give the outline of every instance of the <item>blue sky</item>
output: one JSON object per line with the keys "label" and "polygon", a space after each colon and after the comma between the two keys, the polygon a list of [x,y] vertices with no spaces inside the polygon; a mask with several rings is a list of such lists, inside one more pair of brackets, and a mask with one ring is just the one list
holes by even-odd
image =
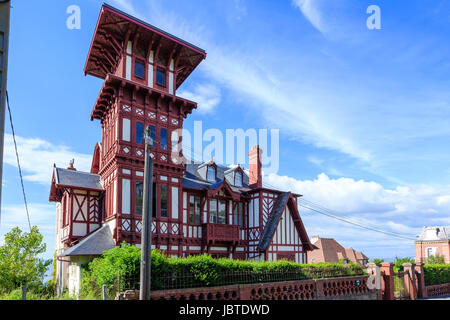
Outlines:
{"label": "blue sky", "polygon": [[[423,226],[450,225],[450,125],[450,76],[450,45],[448,39],[450,28],[450,2],[442,0],[419,1],[309,0],[260,1],[242,0],[215,1],[112,0],[108,3],[199,46],[208,52],[207,58],[181,87],[178,93],[199,103],[198,108],[185,122],[185,127],[191,129],[195,120],[202,120],[204,129],[273,128],[280,130],[280,171],[265,177],[266,183],[303,194],[306,199],[319,203],[357,221],[414,238]],[[83,76],[83,68],[102,1],[90,0],[51,0],[43,2],[15,1],[12,13],[8,86],[32,221],[42,229],[48,246],[48,257],[53,255],[54,241],[55,207],[48,199],[52,165],[67,166],[70,159],[75,158],[75,166],[81,170],[89,170],[92,152],[100,136],[100,123],[90,121],[90,113],[102,84],[100,79]],[[310,236],[334,237],[346,247],[362,250],[370,257],[414,256],[413,241],[399,239],[357,228],[303,209],[301,214]],[[7,134],[3,183],[1,237],[16,224],[26,228],[26,219],[11,137]],[[381,8],[382,30],[368,30],[366,8],[373,3]],[[81,8],[81,30],[68,30],[66,8],[74,4]]]}

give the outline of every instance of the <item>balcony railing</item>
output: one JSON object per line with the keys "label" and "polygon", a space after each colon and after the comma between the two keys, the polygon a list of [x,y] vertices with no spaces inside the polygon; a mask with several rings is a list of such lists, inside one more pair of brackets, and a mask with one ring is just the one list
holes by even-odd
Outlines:
{"label": "balcony railing", "polygon": [[237,225],[215,224],[207,223],[202,226],[203,230],[202,229],[203,237],[207,243],[224,242],[232,242],[237,243],[240,239],[240,227]]}

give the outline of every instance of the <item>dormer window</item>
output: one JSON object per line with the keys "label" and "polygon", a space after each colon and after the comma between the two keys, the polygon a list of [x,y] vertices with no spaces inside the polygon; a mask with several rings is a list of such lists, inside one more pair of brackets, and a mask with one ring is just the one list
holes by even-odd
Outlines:
{"label": "dormer window", "polygon": [[213,182],[217,181],[216,180],[216,168],[213,166],[208,166],[207,171],[207,180]]}
{"label": "dormer window", "polygon": [[235,178],[234,185],[238,187],[242,187],[243,185],[243,177],[241,172],[240,171],[236,171],[235,174]]}

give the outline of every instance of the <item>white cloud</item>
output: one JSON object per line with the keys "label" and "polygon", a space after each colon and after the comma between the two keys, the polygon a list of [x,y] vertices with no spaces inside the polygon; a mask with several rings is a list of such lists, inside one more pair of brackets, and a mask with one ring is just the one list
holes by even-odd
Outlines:
{"label": "white cloud", "polygon": [[318,30],[324,34],[327,30],[325,24],[324,24],[322,15],[320,10],[318,6],[317,7],[318,1],[319,0],[293,0],[294,5],[299,8],[307,20]]}
{"label": "white cloud", "polygon": [[400,186],[393,189],[387,189],[379,184],[374,182],[346,178],[330,179],[326,174],[321,174],[314,180],[298,180],[290,177],[271,174],[263,177],[263,181],[269,186],[273,186],[282,190],[287,190],[304,195],[299,202],[306,200],[332,210],[335,215],[347,218],[353,222],[388,232],[392,232],[413,239],[405,240],[360,228],[328,217],[302,207],[299,208],[309,236],[317,234],[323,237],[333,237],[349,246],[367,250],[373,257],[388,254],[390,258],[408,252],[411,257],[414,253],[414,240],[424,226],[446,225],[450,222],[448,206],[442,206],[440,199],[446,199],[450,193],[450,186],[435,188],[428,186]]}
{"label": "white cloud", "polygon": [[[75,167],[81,171],[90,171],[92,155],[83,154],[73,151],[69,147],[61,145],[55,145],[47,141],[37,138],[24,138],[16,135],[19,157],[24,179],[30,181],[45,185],[49,185],[51,181],[53,166],[54,163],[60,167],[66,168],[71,159],[75,159]],[[17,167],[17,161],[12,134],[5,134],[4,163]]]}
{"label": "white cloud", "polygon": [[197,110],[200,113],[209,113],[213,112],[216,106],[220,103],[221,99],[221,95],[220,90],[217,86],[210,84],[198,84],[194,86],[193,90],[181,90],[176,94],[189,100],[197,102],[198,106]]}

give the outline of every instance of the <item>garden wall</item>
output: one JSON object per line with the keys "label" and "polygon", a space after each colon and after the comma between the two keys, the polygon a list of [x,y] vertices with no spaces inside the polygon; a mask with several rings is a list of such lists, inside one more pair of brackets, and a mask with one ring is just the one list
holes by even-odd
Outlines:
{"label": "garden wall", "polygon": [[[367,283],[368,276],[355,276],[351,277],[333,278],[313,280],[289,281],[279,282],[237,285],[167,290],[153,291],[151,294],[151,300],[377,300],[378,294],[377,290],[368,290]],[[139,297],[139,291],[128,291],[115,298],[121,300],[137,300]]]}

